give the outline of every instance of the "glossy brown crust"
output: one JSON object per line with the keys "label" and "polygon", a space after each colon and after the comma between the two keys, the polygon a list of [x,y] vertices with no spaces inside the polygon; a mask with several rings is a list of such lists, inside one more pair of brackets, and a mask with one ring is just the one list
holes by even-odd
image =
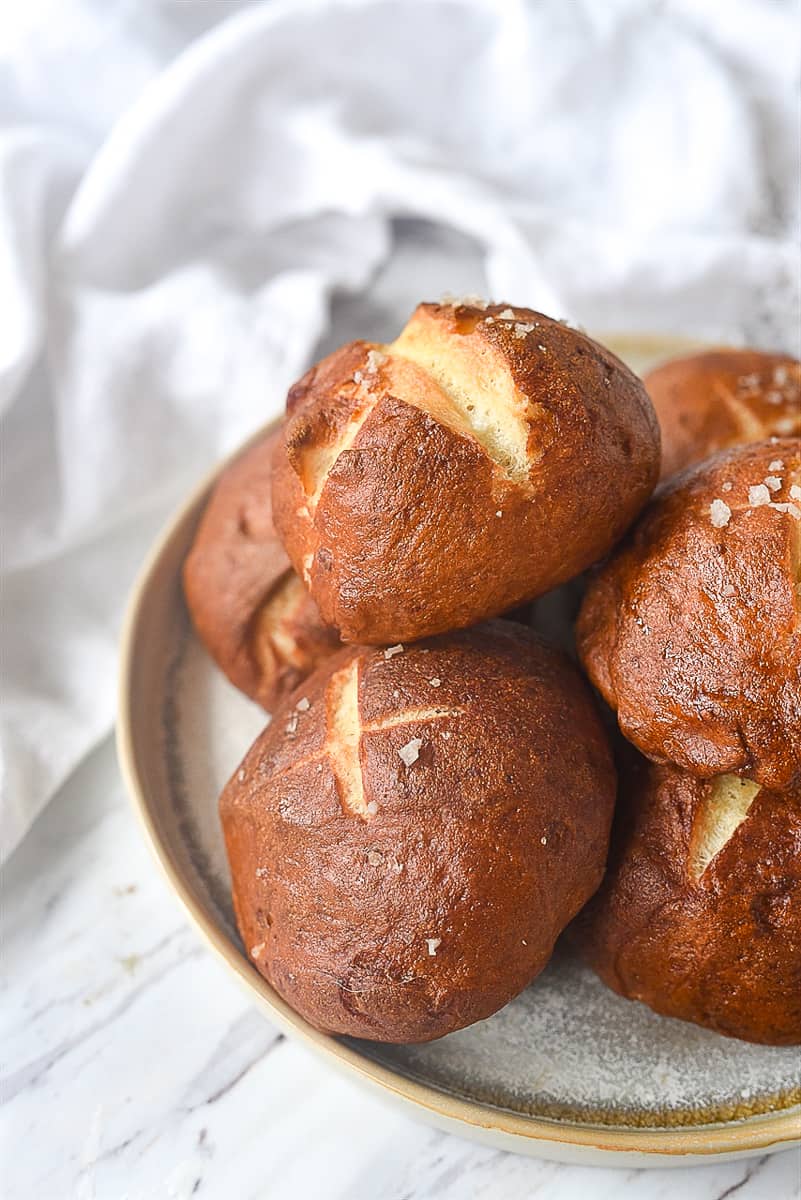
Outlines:
{"label": "glossy brown crust", "polygon": [[[344,650],[306,681],[253,746],[221,796],[220,811],[232,874],[235,909],[242,938],[257,968],[301,1015],[323,1030],[388,1042],[431,1040],[492,1014],[527,985],[545,965],[560,931],[597,887],[603,872],[615,790],[613,761],[589,691],[576,669],[527,630],[508,622],[495,622],[391,653],[363,648]],[[342,716],[337,682],[358,669],[359,742],[356,762],[363,789],[360,809],[355,810],[352,777],[329,747]],[[419,737],[418,759],[406,765],[398,752]]]}
{"label": "glossy brown crust", "polygon": [[[610,352],[577,331],[529,309],[421,304],[396,344],[378,348],[355,342],[330,355],[293,388],[283,447],[277,451],[274,485],[275,520],[295,567],[306,579],[323,615],[347,641],[375,644],[412,640],[495,616],[560,584],[606,553],[640,511],[657,480],[659,452],[657,420],[640,381]],[[436,368],[457,366],[464,376],[502,394],[502,405],[516,417],[526,475],[515,474],[472,433],[466,396],[455,405],[452,391],[407,355],[412,344],[431,354]],[[358,413],[366,417],[351,444],[337,455],[314,503],[315,461],[338,442]],[[384,358],[370,370],[377,349]]]}
{"label": "glossy brown crust", "polygon": [[703,1025],[729,1036],[774,1045],[801,1043],[801,793],[759,791],[745,817],[696,881],[689,866],[692,844],[713,782],[697,779],[676,768],[651,764],[638,756],[623,769],[608,868],[602,887],[570,929],[587,959],[608,986],[628,998],[640,1000],[659,1013]]}
{"label": "glossy brown crust", "polygon": [[669,361],[645,375],[644,382],[658,416],[662,437],[662,478],[666,478],[720,450],[742,444],[761,442],[772,436],[801,436],[801,363],[792,357],[746,349],[738,350],[726,349],[695,354]]}
{"label": "glossy brown crust", "polygon": [[[778,439],[769,443],[723,452],[668,483],[656,496],[626,540],[589,584],[577,626],[577,646],[589,676],[616,712],[622,733],[654,761],[675,763],[704,778],[732,771],[782,791],[801,783],[801,632],[799,628],[799,544],[801,505],[791,489],[801,486],[801,440]],[[726,524],[716,529],[712,504],[730,509]]]}
{"label": "glossy brown crust", "polygon": [[341,644],[335,633],[324,625],[315,606],[289,562],[272,522],[271,462],[279,436],[277,432],[247,449],[222,473],[209,500],[184,567],[183,578],[186,601],[197,633],[214,659],[235,686],[269,710]]}

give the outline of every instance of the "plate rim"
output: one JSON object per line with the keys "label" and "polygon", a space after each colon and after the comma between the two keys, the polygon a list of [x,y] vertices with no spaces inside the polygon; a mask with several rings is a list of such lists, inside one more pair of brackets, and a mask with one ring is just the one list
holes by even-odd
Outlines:
{"label": "plate rim", "polygon": [[[194,519],[219,475],[233,459],[279,424],[280,415],[260,428],[209,471],[162,527],[135,579],[125,611],[119,645],[116,738],[118,760],[128,796],[149,849],[184,912],[218,960],[225,964],[239,984],[282,1031],[291,1035],[332,1066],[385,1095],[393,1097],[423,1120],[474,1138],[489,1138],[509,1149],[579,1161],[599,1161],[643,1155],[646,1165],[680,1165],[689,1156],[702,1158],[732,1157],[791,1147],[801,1142],[801,1120],[797,1107],[705,1125],[668,1127],[655,1129],[575,1123],[519,1114],[452,1094],[403,1076],[332,1036],[320,1032],[293,1011],[237,949],[194,896],[158,827],[155,798],[150,797],[137,743],[134,666],[145,608],[173,545]],[[664,347],[665,357],[707,347],[708,343],[669,334],[608,333],[598,337],[616,347],[649,345]]]}

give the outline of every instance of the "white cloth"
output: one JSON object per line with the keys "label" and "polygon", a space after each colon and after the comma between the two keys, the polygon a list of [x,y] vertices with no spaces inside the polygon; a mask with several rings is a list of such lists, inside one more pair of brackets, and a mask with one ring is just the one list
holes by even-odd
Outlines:
{"label": "white cloth", "polygon": [[[3,855],[11,852],[49,796],[113,722],[117,632],[127,592],[149,542],[176,502],[211,463],[279,409],[286,387],[304,368],[328,327],[331,296],[346,293],[342,337],[374,332],[348,323],[355,314],[393,334],[376,297],[388,288],[400,233],[421,238],[419,280],[452,292],[464,277],[458,245],[477,249],[484,276],[470,281],[486,294],[573,318],[590,327],[654,329],[792,347],[798,328],[798,117],[794,87],[800,56],[795,0],[536,0],[343,0],[242,4],[227,0],[27,0],[3,5],[0,20],[0,400],[3,429],[1,818]],[[400,225],[398,218],[420,218],[436,227]]]}

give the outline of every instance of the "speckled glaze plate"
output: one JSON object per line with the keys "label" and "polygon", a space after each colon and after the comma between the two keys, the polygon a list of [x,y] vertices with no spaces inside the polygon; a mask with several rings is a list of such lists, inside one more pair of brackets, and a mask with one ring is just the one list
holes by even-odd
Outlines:
{"label": "speckled glaze plate", "polygon": [[[781,1149],[801,1137],[801,1054],[794,1048],[767,1048],[737,1042],[655,1014],[610,992],[562,946],[543,974],[525,992],[494,1017],[432,1043],[413,1046],[382,1045],[321,1035],[293,1012],[258,974],[243,950],[233,919],[227,865],[217,815],[217,798],[221,788],[264,723],[264,713],[227,684],[193,636],[182,596],[179,573],[211,484],[209,479],[175,518],[152,553],[132,597],[123,642],[118,737],[121,765],[148,839],[173,889],[212,948],[274,1021],[340,1068],[411,1107],[422,1119],[500,1147],[565,1161],[637,1166],[684,1165],[712,1156],[729,1158]],[[688,343],[661,337],[608,337],[603,339],[636,369],[687,350]]]}

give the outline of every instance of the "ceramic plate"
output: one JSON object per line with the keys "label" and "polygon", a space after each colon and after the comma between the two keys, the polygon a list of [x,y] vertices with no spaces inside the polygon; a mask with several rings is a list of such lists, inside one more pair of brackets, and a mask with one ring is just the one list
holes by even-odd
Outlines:
{"label": "ceramic plate", "polygon": [[[684,1164],[710,1155],[732,1157],[779,1149],[801,1136],[799,1050],[742,1044],[679,1021],[658,1017],[643,1006],[618,998],[561,947],[543,974],[525,992],[494,1017],[432,1043],[413,1046],[379,1045],[320,1034],[289,1009],[248,961],[235,927],[216,801],[221,788],[264,723],[264,714],[228,684],[192,634],[181,591],[179,571],[213,480],[209,480],[175,518],[154,551],[134,592],[124,635],[119,724],[120,757],[132,797],[156,856],[187,912],[220,957],[273,1020],[335,1064],[409,1105],[431,1122],[500,1147],[562,1160],[633,1165]],[[618,337],[604,339],[636,369],[685,350],[688,343],[666,338]]]}

